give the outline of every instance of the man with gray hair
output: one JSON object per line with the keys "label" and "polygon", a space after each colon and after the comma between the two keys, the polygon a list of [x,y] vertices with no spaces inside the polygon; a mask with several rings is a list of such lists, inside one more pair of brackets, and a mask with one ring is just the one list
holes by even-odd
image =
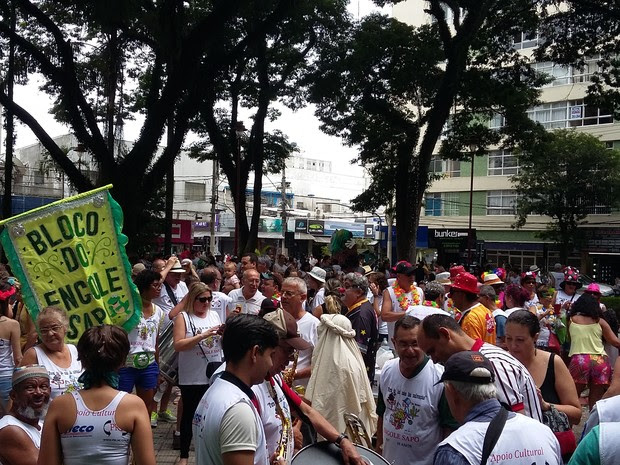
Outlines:
{"label": "man with gray hair", "polygon": [[482,353],[471,351],[462,351],[453,355],[447,360],[441,380],[444,384],[446,398],[452,414],[462,426],[454,432],[438,445],[434,458],[433,465],[465,465],[487,463],[502,465],[524,463],[558,465],[562,463],[559,443],[552,431],[545,425],[531,418],[504,410],[496,397],[494,366]]}
{"label": "man with gray hair", "polygon": [[299,351],[298,356],[293,386],[302,386],[304,390],[308,383],[311,373],[311,363],[313,350],[318,341],[318,335],[317,328],[319,324],[319,320],[310,313],[304,310],[303,306],[307,297],[307,286],[303,279],[295,277],[288,277],[283,282],[281,292],[281,304],[283,309],[294,317],[296,321],[300,335],[304,340],[311,344],[311,348]]}
{"label": "man with gray hair", "polygon": [[374,378],[378,335],[378,326],[377,317],[372,304],[369,301],[367,297],[369,286],[367,278],[354,273],[347,273],[344,278],[344,286],[345,290],[343,302],[347,309],[346,315],[351,321],[352,326],[356,333],[355,339],[360,350],[364,361],[369,379],[372,382]]}
{"label": "man with gray hair", "polygon": [[445,295],[444,286],[436,281],[431,281],[425,286],[424,293],[425,299],[421,305],[413,305],[408,307],[406,314],[419,319],[422,320],[426,317],[433,314],[440,314],[449,316],[450,314],[442,309],[443,307],[445,299]]}
{"label": "man with gray hair", "polygon": [[8,465],[36,465],[40,448],[42,424],[49,405],[51,392],[48,372],[44,366],[36,365],[30,365],[16,368],[12,376],[12,388],[10,396],[13,402],[10,412],[0,419],[0,463]]}

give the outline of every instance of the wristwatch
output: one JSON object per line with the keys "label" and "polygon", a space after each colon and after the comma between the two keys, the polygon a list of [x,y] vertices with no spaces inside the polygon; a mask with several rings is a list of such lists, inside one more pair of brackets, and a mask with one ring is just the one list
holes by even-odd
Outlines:
{"label": "wristwatch", "polygon": [[341,433],[334,442],[339,448],[343,439],[349,439],[348,435],[344,434],[346,433]]}

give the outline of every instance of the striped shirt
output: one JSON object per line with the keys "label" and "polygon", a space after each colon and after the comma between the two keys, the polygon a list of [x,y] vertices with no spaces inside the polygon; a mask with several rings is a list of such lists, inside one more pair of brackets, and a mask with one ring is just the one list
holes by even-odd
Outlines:
{"label": "striped shirt", "polygon": [[494,366],[496,380],[497,396],[500,402],[509,405],[512,411],[521,413],[541,422],[543,421],[541,405],[536,390],[536,386],[531,376],[526,368],[514,357],[506,351],[498,347],[478,339],[475,343],[471,350],[478,351],[486,357]]}

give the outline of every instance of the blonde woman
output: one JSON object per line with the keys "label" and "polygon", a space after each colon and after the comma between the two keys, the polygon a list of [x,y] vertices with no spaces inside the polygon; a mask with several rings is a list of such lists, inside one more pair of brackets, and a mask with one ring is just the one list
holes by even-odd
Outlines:
{"label": "blonde woman", "polygon": [[343,308],[342,299],[344,295],[344,288],[340,280],[332,278],[327,280],[324,286],[324,296],[325,302],[314,308],[313,312],[312,312],[315,317],[320,318],[322,314],[341,314]]}
{"label": "blonde woman", "polygon": [[72,344],[64,343],[69,323],[66,311],[58,307],[50,306],[41,310],[36,319],[36,323],[42,343],[27,350],[22,359],[20,366],[36,364],[45,366],[50,376],[51,400],[66,392],[73,391],[81,387],[78,379],[83,372],[81,363],[78,358],[77,348]]}
{"label": "blonde woman", "polygon": [[197,406],[208,387],[207,367],[208,363],[216,363],[222,361],[221,341],[218,332],[223,325],[217,312],[211,310],[212,292],[206,284],[199,282],[191,286],[185,300],[183,311],[174,320],[174,349],[179,353],[178,366],[179,385],[183,406],[180,428],[180,458],[179,465],[186,465],[189,457],[189,450],[192,437],[192,420]]}

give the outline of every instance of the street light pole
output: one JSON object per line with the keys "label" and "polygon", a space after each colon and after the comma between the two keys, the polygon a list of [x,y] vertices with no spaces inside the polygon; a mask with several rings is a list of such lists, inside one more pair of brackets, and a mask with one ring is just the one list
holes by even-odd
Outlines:
{"label": "street light pole", "polygon": [[213,163],[212,183],[211,204],[211,210],[210,233],[210,253],[213,257],[215,254],[215,225],[216,213],[217,191],[218,177],[219,171],[218,162],[217,158],[214,158]]}

